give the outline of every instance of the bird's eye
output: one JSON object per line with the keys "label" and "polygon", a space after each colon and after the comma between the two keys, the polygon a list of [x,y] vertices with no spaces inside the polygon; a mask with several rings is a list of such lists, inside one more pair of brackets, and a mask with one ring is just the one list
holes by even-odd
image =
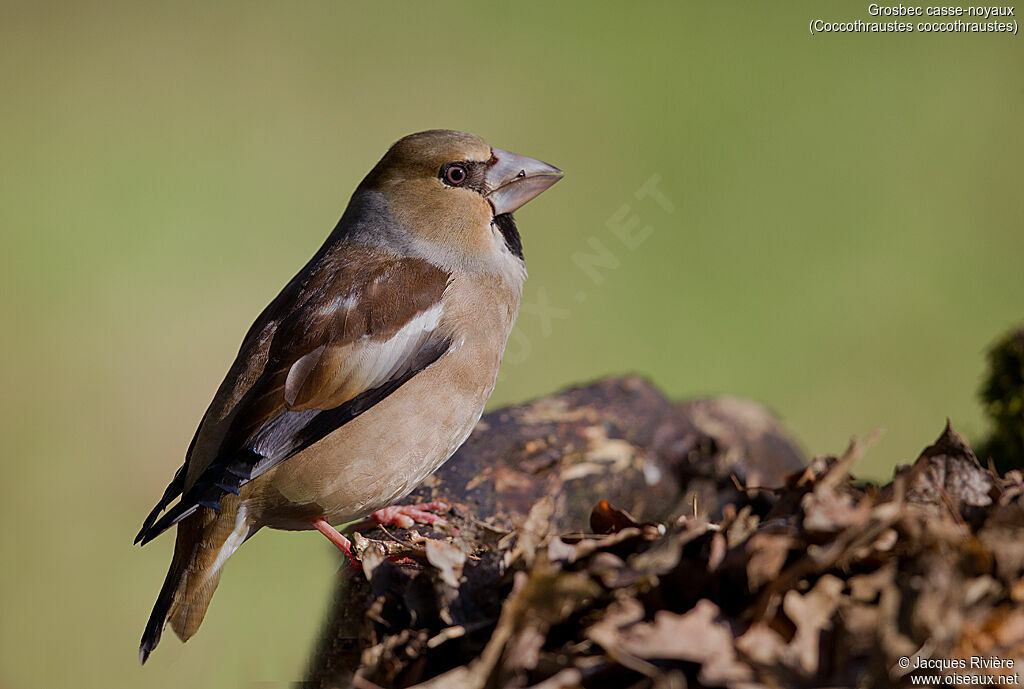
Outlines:
{"label": "bird's eye", "polygon": [[445,183],[451,186],[460,186],[468,179],[468,172],[465,166],[461,164],[449,164],[442,172],[442,178]]}

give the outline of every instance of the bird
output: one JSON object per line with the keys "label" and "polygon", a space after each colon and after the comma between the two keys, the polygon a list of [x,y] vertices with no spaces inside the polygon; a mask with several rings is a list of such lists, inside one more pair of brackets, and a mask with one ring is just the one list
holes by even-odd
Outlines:
{"label": "bird", "polygon": [[183,462],[134,540],[144,545],[171,527],[177,528],[172,560],[140,642],[139,659],[144,665],[168,622],[183,643],[195,633],[202,622],[228,557],[261,528],[320,531],[352,560],[349,541],[333,527],[380,512],[401,522],[428,521],[445,505],[393,506],[453,455],[475,427],[494,388],[504,350],[519,309],[526,272],[521,238],[512,213],[560,180],[563,171],[541,161],[493,147],[477,135],[450,130],[429,130],[405,136],[392,145],[356,188],[342,216],[319,250],[256,318],[191,440]]}

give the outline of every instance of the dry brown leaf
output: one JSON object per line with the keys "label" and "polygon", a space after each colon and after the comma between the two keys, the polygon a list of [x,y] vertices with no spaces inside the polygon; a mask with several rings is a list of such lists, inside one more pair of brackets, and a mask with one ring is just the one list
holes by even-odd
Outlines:
{"label": "dry brown leaf", "polygon": [[820,656],[820,635],[823,630],[831,628],[833,616],[840,602],[840,595],[844,587],[843,581],[832,575],[826,575],[820,578],[812,590],[805,595],[801,595],[795,591],[788,591],[783,600],[783,610],[792,623],[796,626],[796,632],[784,655],[784,659],[790,666],[811,677],[817,673]]}
{"label": "dry brown leaf", "polygon": [[457,547],[441,540],[429,539],[425,543],[426,556],[429,563],[438,569],[442,580],[445,584],[453,588],[458,588],[464,565],[466,561],[466,555]]}
{"label": "dry brown leaf", "polygon": [[737,659],[733,641],[734,635],[727,622],[721,617],[719,607],[710,601],[705,599],[700,601],[688,612],[681,615],[666,611],[657,611],[653,623],[637,624],[623,631],[620,637],[620,648],[637,657],[647,659],[674,659],[698,663],[702,666],[699,677],[702,682],[717,684],[755,678],[751,668]]}
{"label": "dry brown leaf", "polygon": [[948,424],[935,443],[924,450],[913,467],[907,499],[912,502],[945,506],[947,499],[952,499],[957,504],[976,506],[991,505],[994,482],[991,473],[982,468],[972,450]]}
{"label": "dry brown leaf", "polygon": [[757,663],[763,665],[770,665],[778,662],[785,650],[786,642],[780,634],[764,623],[756,622],[748,630],[736,639],[736,648],[747,657]]}
{"label": "dry brown leaf", "polygon": [[788,559],[790,550],[795,544],[793,536],[788,533],[759,532],[754,534],[747,542],[745,546],[745,551],[748,557],[746,571],[749,589],[753,592],[758,590],[767,583],[776,578]]}

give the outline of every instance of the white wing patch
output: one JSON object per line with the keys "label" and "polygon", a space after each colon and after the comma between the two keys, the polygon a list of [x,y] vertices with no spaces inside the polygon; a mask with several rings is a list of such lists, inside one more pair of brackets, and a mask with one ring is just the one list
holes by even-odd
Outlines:
{"label": "white wing patch", "polygon": [[[411,319],[391,337],[386,340],[376,340],[370,334],[342,346],[321,346],[297,360],[288,371],[285,389],[285,401],[290,407],[327,409],[336,407],[363,392],[372,389],[405,372],[421,348],[426,345],[441,319],[443,308],[442,303],[436,303]],[[307,385],[313,387],[316,391],[306,390]]]}
{"label": "white wing patch", "polygon": [[364,346],[359,367],[344,384],[346,388],[358,381],[360,390],[368,390],[382,384],[404,369],[426,343],[439,324],[443,309],[441,304],[437,303],[413,318],[389,339],[381,342],[370,341]]}

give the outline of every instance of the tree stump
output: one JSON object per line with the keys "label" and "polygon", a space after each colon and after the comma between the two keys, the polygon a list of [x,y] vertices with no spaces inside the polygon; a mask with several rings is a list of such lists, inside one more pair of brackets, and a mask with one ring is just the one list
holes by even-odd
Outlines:
{"label": "tree stump", "polygon": [[495,630],[516,575],[534,562],[535,551],[556,535],[567,535],[568,542],[585,543],[591,533],[643,528],[650,534],[684,514],[720,518],[725,505],[757,501],[761,491],[742,488],[782,486],[786,475],[805,466],[801,451],[771,414],[755,403],[730,397],[673,404],[645,380],[635,377],[605,380],[526,404],[487,413],[464,446],[408,499],[412,502],[442,501],[451,506],[447,525],[385,532],[380,529],[354,535],[365,572],[343,571],[321,640],[311,662],[306,684],[317,687],[410,686],[479,660]]}

